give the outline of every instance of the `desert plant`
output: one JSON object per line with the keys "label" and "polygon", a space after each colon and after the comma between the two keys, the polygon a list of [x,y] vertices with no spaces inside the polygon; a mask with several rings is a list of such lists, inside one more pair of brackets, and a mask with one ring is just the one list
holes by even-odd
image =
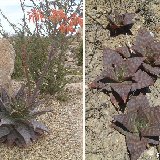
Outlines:
{"label": "desert plant", "polygon": [[144,28],[140,28],[137,35],[136,40],[132,48],[137,56],[146,57],[145,62],[144,60],[143,66],[144,70],[152,74],[153,75],[159,76],[160,74],[160,67],[159,69],[160,61],[160,42],[156,41],[156,39],[152,36],[148,30]]}
{"label": "desert plant", "polygon": [[134,23],[133,20],[134,16],[135,18],[135,13],[127,13],[120,15],[115,9],[114,13],[108,16],[109,23],[107,27],[108,30],[109,28],[110,32],[110,36],[116,36],[123,33],[124,34],[129,33],[127,34],[132,34],[130,30]]}
{"label": "desert plant", "polygon": [[[118,101],[119,103],[122,99],[124,103],[126,103],[128,98],[131,93],[154,84],[154,80],[146,73],[140,69],[140,67],[145,59],[146,58],[141,57],[123,58],[119,53],[119,51],[122,55],[123,51],[122,53],[123,49],[125,51],[129,49],[122,47],[124,48],[118,48],[117,51],[107,48],[104,50],[103,55],[103,68],[104,68],[100,76],[97,77],[90,85],[91,88],[96,88],[105,90],[110,93],[111,100],[114,104]],[[119,101],[117,98],[117,93],[121,98]]]}
{"label": "desert plant", "polygon": [[81,41],[76,53],[78,61],[77,65],[82,66],[83,64],[83,41]]}
{"label": "desert plant", "polygon": [[[21,69],[20,72],[14,74],[15,77],[25,77],[24,81],[27,81],[25,87],[22,87],[15,96],[11,96],[8,91],[3,88],[1,89],[0,110],[0,116],[1,120],[0,129],[0,140],[7,143],[9,145],[17,145],[23,147],[29,145],[33,141],[37,139],[44,131],[48,132],[47,127],[35,120],[37,116],[52,110],[48,110],[39,111],[38,108],[39,106],[38,97],[41,88],[43,92],[44,82],[51,86],[47,90],[51,93],[52,91],[57,92],[62,86],[61,79],[63,82],[64,74],[64,65],[65,53],[68,48],[69,42],[69,34],[72,38],[72,34],[76,32],[77,27],[82,25],[83,20],[81,16],[82,15],[81,2],[78,5],[78,2],[65,0],[61,1],[50,1],[46,0],[38,2],[31,0],[32,4],[31,6],[26,5],[26,0],[20,0],[20,3],[23,14],[22,28],[20,28],[14,24],[12,24],[0,9],[1,16],[9,22],[9,24],[14,30],[18,37],[12,37],[18,54],[18,64]],[[32,32],[28,26],[29,21],[34,24],[35,28]],[[26,7],[32,7],[31,11],[28,13],[28,17],[26,17]],[[19,68],[16,65],[17,72]],[[54,88],[55,83],[57,86]],[[1,34],[4,32],[0,32]]]}
{"label": "desert plant", "polygon": [[[65,78],[67,73],[64,64],[65,57],[67,46],[74,40],[72,34],[77,32],[76,27],[82,27],[81,6],[81,2],[78,5],[77,2],[71,1],[73,2],[66,2],[65,0],[60,2],[56,1],[57,2],[49,1],[51,2],[46,1],[42,1],[38,3],[34,1],[32,1],[34,8],[27,12],[30,23],[34,23],[35,29],[33,34],[27,31],[28,36],[24,36],[23,32],[18,33],[14,40],[14,45],[17,55],[15,67],[15,71],[13,75],[14,78],[24,78],[23,70],[21,50],[21,46],[25,43],[26,53],[27,51],[26,61],[28,65],[29,72],[29,76],[32,81],[36,82],[41,74],[43,66],[47,58],[47,54],[50,47],[53,41],[57,41],[56,46],[59,50],[54,60],[50,65],[47,73],[44,78],[44,83],[40,88],[41,92],[49,93],[53,95],[57,92],[61,92],[64,86],[67,82]],[[21,6],[24,13],[24,25],[27,29],[27,22],[25,18],[25,8],[26,6],[24,1],[21,1]]]}
{"label": "desert plant", "polygon": [[20,89],[17,93],[17,94],[13,96],[9,95],[7,91],[3,88],[1,88],[0,101],[0,122],[1,120],[0,127],[0,139],[1,143],[5,143],[9,146],[17,145],[17,146],[21,147],[25,147],[30,144],[34,141],[38,139],[44,132],[48,132],[48,131],[47,127],[43,124],[37,121],[36,118],[37,117],[47,112],[49,112],[52,110],[44,110],[42,111],[38,110],[34,99],[34,104],[33,102],[31,107],[30,104],[30,98],[27,98],[27,96],[24,89],[25,89],[25,85],[22,85]]}
{"label": "desert plant", "polygon": [[144,151],[145,150],[150,146],[148,145],[159,145],[160,127],[159,115],[160,113],[160,106],[152,107],[150,106],[146,96],[141,94],[141,95],[133,97],[128,101],[127,106],[126,113],[124,114],[115,115],[113,118],[114,118],[112,126],[113,127],[121,133],[125,135],[126,139],[126,144],[129,151],[131,160],[137,160]]}

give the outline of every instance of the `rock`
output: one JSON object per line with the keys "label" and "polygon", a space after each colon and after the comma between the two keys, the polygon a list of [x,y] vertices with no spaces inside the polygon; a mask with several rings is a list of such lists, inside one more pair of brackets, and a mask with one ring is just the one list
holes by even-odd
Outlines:
{"label": "rock", "polygon": [[5,86],[3,85],[7,85],[9,84],[11,80],[11,76],[13,72],[14,68],[15,56],[15,52],[13,47],[9,42],[7,39],[1,38],[0,39],[0,85]]}

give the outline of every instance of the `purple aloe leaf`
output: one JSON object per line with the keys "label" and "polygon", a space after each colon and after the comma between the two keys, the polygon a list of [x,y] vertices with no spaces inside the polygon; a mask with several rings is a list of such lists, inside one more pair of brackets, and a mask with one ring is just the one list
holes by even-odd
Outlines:
{"label": "purple aloe leaf", "polygon": [[112,103],[114,106],[118,106],[118,102],[114,95],[111,93],[109,93],[110,99]]}
{"label": "purple aloe leaf", "polygon": [[130,76],[134,76],[133,75],[138,69],[145,59],[146,58],[137,57],[133,57],[135,58],[130,58],[126,60],[126,65],[128,69],[128,73]]}
{"label": "purple aloe leaf", "polygon": [[102,71],[101,75],[103,78],[107,78],[111,80],[117,80],[117,76],[116,75],[113,67],[107,66],[104,71]]}
{"label": "purple aloe leaf", "polygon": [[0,129],[0,138],[1,138],[6,135],[10,133],[10,129],[9,128],[5,126],[1,126]]}
{"label": "purple aloe leaf", "polygon": [[31,123],[35,131],[37,130],[35,129],[39,129],[43,131],[49,132],[48,128],[43,124],[35,120],[31,120],[33,121]]}
{"label": "purple aloe leaf", "polygon": [[146,96],[142,94],[141,94],[137,96],[132,96],[132,97],[127,103],[127,113],[134,112],[136,112],[139,108],[140,105],[142,108],[149,108],[150,106],[148,100]]}
{"label": "purple aloe leaf", "polygon": [[160,124],[156,126],[151,126],[143,129],[141,132],[142,136],[160,136]]}
{"label": "purple aloe leaf", "polygon": [[36,117],[44,114],[48,112],[53,112],[53,109],[49,109],[41,110],[37,110],[37,109],[36,107],[33,111],[32,110],[30,114],[32,117]]}
{"label": "purple aloe leaf", "polygon": [[[155,43],[154,42],[154,39],[150,33],[149,31],[148,31],[144,28],[140,28],[138,32],[138,36],[137,34],[136,40],[132,48],[134,50],[139,54],[143,56],[147,56],[147,53],[148,52],[150,52],[146,50],[150,49],[148,50],[152,49],[150,48],[151,44]],[[148,53],[148,54],[152,54],[150,53]]]}
{"label": "purple aloe leaf", "polygon": [[129,25],[133,23],[134,23],[133,20],[134,16],[135,18],[135,13],[126,13],[124,14],[123,25]]}
{"label": "purple aloe leaf", "polygon": [[17,131],[23,138],[26,144],[26,145],[30,145],[31,143],[31,141],[32,137],[30,133],[30,129],[28,128],[29,127],[24,124],[20,124],[19,122],[18,126],[15,127],[15,128]]}
{"label": "purple aloe leaf", "polygon": [[108,66],[112,67],[113,65],[122,64],[123,63],[123,59],[116,51],[109,48],[106,48],[103,53],[103,63],[104,69],[108,67],[106,66]]}
{"label": "purple aloe leaf", "polygon": [[152,67],[151,65],[144,63],[143,64],[144,70],[154,75],[159,76],[160,76],[160,68],[158,67]]}
{"label": "purple aloe leaf", "polygon": [[[155,61],[154,64],[156,65],[160,65],[160,55],[156,55],[155,57]],[[160,53],[160,52],[159,51],[159,53]]]}
{"label": "purple aloe leaf", "polygon": [[7,145],[9,146],[13,146],[15,142],[18,137],[17,132],[15,130],[11,130],[11,131],[7,136]]}
{"label": "purple aloe leaf", "polygon": [[115,121],[119,122],[120,123],[126,128],[127,128],[127,130],[131,132],[135,132],[135,128],[136,130],[135,125],[134,123],[136,118],[137,113],[135,112],[136,113],[132,112],[134,113],[122,114],[116,115],[113,117]]}
{"label": "purple aloe leaf", "polygon": [[130,53],[129,49],[127,48],[129,47],[119,47],[115,49],[117,50],[116,51],[123,56],[123,57],[128,58],[131,56]]}
{"label": "purple aloe leaf", "polygon": [[144,138],[140,139],[140,137],[136,135],[130,134],[129,133],[126,137],[126,144],[130,154],[130,159],[133,160],[137,160],[141,155],[147,148],[148,141]]}
{"label": "purple aloe leaf", "polygon": [[129,93],[131,89],[131,84],[121,83],[113,83],[112,82],[111,87],[115,92],[119,94],[119,95],[122,99],[124,102],[125,103],[126,103],[128,96]]}
{"label": "purple aloe leaf", "polygon": [[138,83],[133,83],[132,85],[132,89],[130,90],[134,91],[138,89],[142,89],[143,88],[148,87],[154,84],[154,80],[146,73],[141,70],[138,70],[135,74],[133,78],[131,78],[137,82]]}

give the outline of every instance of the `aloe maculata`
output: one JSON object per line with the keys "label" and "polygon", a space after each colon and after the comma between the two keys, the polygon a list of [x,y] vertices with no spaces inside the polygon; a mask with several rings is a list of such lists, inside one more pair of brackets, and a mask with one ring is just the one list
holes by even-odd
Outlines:
{"label": "aloe maculata", "polygon": [[[130,53],[128,49],[124,47],[122,47],[115,50],[111,50],[113,49],[106,48],[103,53],[103,70],[99,76],[90,84],[90,87],[93,88],[101,89],[105,90],[110,94],[111,100],[114,103],[119,102],[123,100],[124,103],[126,103],[130,93],[131,93],[154,84],[154,80],[145,72],[140,69],[140,67],[146,59],[143,57],[136,57],[128,58]],[[123,51],[126,51],[125,53],[129,52],[127,53],[129,54],[124,54]],[[117,100],[117,95],[120,99],[121,100]]]}
{"label": "aloe maculata", "polygon": [[[44,133],[44,131],[48,132],[48,131],[47,127],[43,124],[37,121],[35,118],[40,115],[50,111],[52,110],[48,110],[42,111],[37,110],[37,107],[34,102],[34,107],[30,107],[24,90],[26,86],[22,85],[21,89],[17,92],[17,94],[11,97],[4,88],[1,88],[0,93],[0,142],[6,143],[9,147],[10,146],[16,145],[20,147],[25,147],[30,144],[34,141],[40,136]],[[30,109],[33,108],[35,109]]]}
{"label": "aloe maculata", "polygon": [[131,31],[130,30],[133,25],[134,21],[133,23],[133,18],[135,17],[135,13],[126,13],[121,15],[116,11],[115,10],[113,15],[109,15],[108,17],[109,23],[107,27],[107,29],[111,30],[110,31],[110,35],[113,36],[117,36],[117,35],[122,33],[124,34],[126,33],[131,34]]}
{"label": "aloe maculata", "polygon": [[141,95],[133,97],[128,101],[127,106],[126,112],[123,114],[116,115],[112,118],[114,118],[112,126],[113,127],[121,133],[125,135],[126,137],[126,143],[128,150],[129,151],[131,160],[137,160],[144,151],[148,148],[150,144],[153,145],[159,145],[160,127],[160,106],[152,107],[150,107],[149,103],[145,95],[139,94]]}
{"label": "aloe maculata", "polygon": [[140,28],[139,32],[138,30],[138,36],[137,34],[136,40],[133,46],[132,47],[135,53],[135,55],[142,57],[146,57],[145,62],[144,60],[143,66],[144,70],[149,73],[156,76],[160,76],[160,42],[157,41],[150,33],[147,29],[143,28]]}

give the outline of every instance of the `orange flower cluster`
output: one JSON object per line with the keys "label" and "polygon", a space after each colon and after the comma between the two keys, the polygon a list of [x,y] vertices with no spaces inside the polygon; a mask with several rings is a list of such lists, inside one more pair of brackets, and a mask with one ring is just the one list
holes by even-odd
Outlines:
{"label": "orange flower cluster", "polygon": [[[79,25],[81,27],[83,27],[83,21],[82,17],[79,16],[75,13],[71,14],[71,15],[69,18],[62,9],[58,10],[55,10],[55,9],[51,11],[51,16],[50,14],[49,20],[54,24],[59,26],[58,29],[61,32],[65,34],[72,33],[76,31],[75,28]],[[29,18],[29,22],[32,19],[33,22],[38,21],[43,21],[44,17],[41,11],[40,11],[33,9],[32,8],[31,12],[28,12]]]}
{"label": "orange flower cluster", "polygon": [[64,33],[68,34],[69,32],[72,33],[76,31],[75,28],[76,26],[80,25],[80,27],[83,27],[83,19],[81,17],[77,16],[78,15],[74,13],[74,15],[73,13],[69,19],[68,17],[68,24],[63,24],[65,23],[60,24],[59,29],[58,27],[59,31],[62,31],[60,32]]}
{"label": "orange flower cluster", "polygon": [[52,22],[56,24],[61,22],[62,21],[66,21],[67,19],[67,17],[63,10],[52,10],[51,12],[51,16],[49,18]]}
{"label": "orange flower cluster", "polygon": [[30,22],[32,19],[33,22],[42,21],[43,21],[44,17],[41,11],[40,10],[32,9],[31,8],[31,12],[28,12],[29,20]]}

